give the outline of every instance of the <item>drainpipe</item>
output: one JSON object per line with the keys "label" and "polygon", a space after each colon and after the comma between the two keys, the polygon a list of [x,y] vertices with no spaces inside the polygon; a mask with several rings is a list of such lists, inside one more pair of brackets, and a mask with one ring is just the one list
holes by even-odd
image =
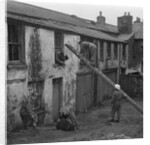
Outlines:
{"label": "drainpipe", "polygon": [[121,56],[120,58],[121,52],[121,44],[119,44],[118,47],[118,69],[117,82],[119,85],[120,73],[120,68]]}
{"label": "drainpipe", "polygon": [[[97,91],[98,79],[98,75],[94,72],[93,71],[94,77],[94,106],[98,105],[97,104]],[[96,45],[96,49],[95,54],[96,52],[95,58],[96,56],[95,60],[96,58],[95,67],[98,68],[99,66],[99,42],[100,41],[96,40],[96,44],[94,45]]]}
{"label": "drainpipe", "polygon": [[127,74],[128,65],[129,59],[129,44],[130,43],[126,44],[126,70],[125,74]]}

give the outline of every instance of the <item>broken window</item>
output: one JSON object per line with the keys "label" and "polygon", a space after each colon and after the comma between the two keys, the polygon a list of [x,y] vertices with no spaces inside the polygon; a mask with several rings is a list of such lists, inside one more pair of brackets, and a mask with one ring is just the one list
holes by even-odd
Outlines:
{"label": "broken window", "polygon": [[8,23],[8,60],[10,63],[15,62],[22,62],[24,57],[22,56],[24,56],[23,43],[23,26],[17,23],[18,24],[14,23]]}
{"label": "broken window", "polygon": [[111,57],[111,42],[108,42],[107,45],[107,59],[110,59]]}
{"label": "broken window", "polygon": [[122,53],[122,58],[125,59],[126,59],[126,44],[123,44]]}
{"label": "broken window", "polygon": [[104,58],[104,50],[103,46],[104,42],[102,41],[100,41],[100,59],[103,60]]}
{"label": "broken window", "polygon": [[114,43],[114,59],[117,59],[118,57],[118,44],[116,43]]}
{"label": "broken window", "polygon": [[59,65],[63,66],[66,64],[63,62],[66,62],[64,61],[68,59],[68,57],[64,55],[63,46],[64,48],[63,44],[64,46],[64,40],[63,33],[61,32],[55,31],[55,63]]}

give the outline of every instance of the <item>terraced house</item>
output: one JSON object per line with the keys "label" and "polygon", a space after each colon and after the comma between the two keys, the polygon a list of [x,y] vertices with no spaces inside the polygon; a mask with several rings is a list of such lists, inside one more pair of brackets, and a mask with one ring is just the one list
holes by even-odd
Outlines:
{"label": "terraced house", "polygon": [[[7,66],[7,116],[8,130],[10,131],[21,125],[22,123],[19,113],[20,107],[23,100],[29,101],[34,100],[35,106],[39,107],[41,114],[39,114],[40,124],[49,124],[55,121],[60,108],[73,100],[73,107],[77,114],[78,113],[86,111],[94,105],[100,104],[106,97],[111,95],[113,88],[108,85],[103,79],[97,76],[91,70],[83,71],[80,70],[80,61],[70,50],[66,48],[65,44],[71,44],[77,51],[81,51],[78,42],[81,40],[91,41],[96,40],[97,46],[96,67],[101,70],[112,80],[115,82],[119,82],[119,77],[121,73],[125,73],[128,68],[129,50],[129,44],[128,40],[131,34],[123,34],[121,30],[127,27],[126,31],[131,30],[130,26],[132,22],[132,16],[128,15],[124,16],[127,18],[126,24],[122,19],[118,19],[118,26],[114,26],[109,24],[106,24],[105,19],[101,12],[96,22],[89,20],[83,19],[79,17],[58,12],[22,3],[8,1],[7,6],[7,17],[6,21],[7,29]],[[58,62],[58,54],[61,53],[66,56],[62,64]],[[36,92],[37,97],[33,98],[31,94]],[[125,37],[121,35],[126,35]]]}

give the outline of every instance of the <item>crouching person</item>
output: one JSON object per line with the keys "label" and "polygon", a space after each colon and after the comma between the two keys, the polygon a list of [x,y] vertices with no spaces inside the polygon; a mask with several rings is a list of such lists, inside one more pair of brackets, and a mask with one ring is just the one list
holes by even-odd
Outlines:
{"label": "crouching person", "polygon": [[[122,103],[123,95],[120,91],[120,85],[116,84],[115,85],[115,89],[112,96],[111,105],[112,109],[111,110],[111,115],[112,119],[109,121],[114,122],[119,122],[121,117],[121,111]],[[115,121],[115,113],[117,115],[117,119]]]}
{"label": "crouching person", "polygon": [[27,102],[23,101],[22,102],[20,112],[20,114],[23,124],[24,129],[26,130],[29,122],[31,120],[31,116],[29,111],[27,107]]}
{"label": "crouching person", "polygon": [[56,128],[61,130],[68,131],[73,131],[77,129],[78,129],[77,121],[76,117],[74,113],[71,105],[67,105],[69,106],[66,106],[62,108],[61,109],[59,113],[59,118],[56,125]]}
{"label": "crouching person", "polygon": [[37,132],[38,115],[33,111],[28,109],[27,104],[27,102],[23,101],[22,102],[20,111],[20,115],[23,123],[24,129],[27,129],[28,125],[32,125],[33,130],[36,130]]}

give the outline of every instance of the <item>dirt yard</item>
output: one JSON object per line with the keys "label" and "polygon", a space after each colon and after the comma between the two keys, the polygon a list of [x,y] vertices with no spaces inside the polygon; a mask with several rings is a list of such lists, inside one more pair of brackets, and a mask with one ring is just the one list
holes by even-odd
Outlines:
{"label": "dirt yard", "polygon": [[[75,131],[67,132],[59,130],[56,130],[54,125],[53,125],[46,127],[38,127],[39,133],[35,133],[30,127],[28,130],[22,130],[15,132],[10,133],[8,136],[7,144],[15,144],[36,143],[41,143],[56,142],[75,141],[79,141],[100,140],[115,139],[136,138],[143,138],[143,119],[139,113],[129,104],[126,102],[123,103],[122,112],[122,117],[120,123],[111,123],[109,122],[110,118],[110,106],[109,101],[105,101],[103,105],[104,106],[94,108],[87,112],[88,113],[81,114],[77,116],[79,124],[79,130]],[[142,101],[138,100],[136,101],[142,108],[143,104]]]}

